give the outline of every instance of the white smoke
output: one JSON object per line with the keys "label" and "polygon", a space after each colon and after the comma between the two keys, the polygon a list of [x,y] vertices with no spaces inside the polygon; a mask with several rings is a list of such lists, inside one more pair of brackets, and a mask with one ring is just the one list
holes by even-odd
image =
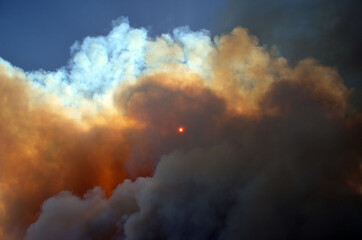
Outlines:
{"label": "white smoke", "polygon": [[[33,81],[34,85],[48,94],[53,94],[60,98],[60,102],[66,106],[80,108],[85,107],[90,110],[96,111],[112,105],[113,90],[124,82],[133,82],[141,75],[145,75],[154,69],[167,71],[169,64],[175,63],[186,66],[188,70],[200,74],[205,77],[210,73],[210,66],[207,61],[209,54],[213,49],[212,41],[207,31],[193,32],[187,27],[175,29],[173,35],[164,34],[154,39],[150,38],[146,30],[142,28],[131,28],[127,18],[121,18],[113,22],[114,26],[112,30],[107,36],[87,37],[81,42],[76,42],[71,48],[72,57],[69,61],[68,65],[53,72],[41,70],[26,73],[27,78]],[[169,47],[169,51],[164,50]]]}

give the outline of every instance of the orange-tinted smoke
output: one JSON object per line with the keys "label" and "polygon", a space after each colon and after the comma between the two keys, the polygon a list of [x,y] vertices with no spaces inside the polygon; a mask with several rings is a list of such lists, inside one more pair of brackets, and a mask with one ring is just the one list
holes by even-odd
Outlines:
{"label": "orange-tinted smoke", "polygon": [[[125,84],[119,88],[114,97],[117,113],[108,119],[106,114],[101,124],[89,124],[86,129],[79,121],[69,116],[65,110],[50,103],[33,102],[34,92],[21,74],[9,75],[7,69],[0,68],[0,237],[11,239],[22,239],[27,227],[36,220],[43,201],[63,190],[69,190],[79,195],[96,186],[101,186],[109,195],[115,186],[125,179],[152,175],[161,156],[176,150],[188,150],[220,143],[248,125],[245,121],[257,121],[266,116],[287,116],[295,110],[291,107],[302,107],[296,98],[294,104],[282,104],[289,99],[284,88],[293,89],[302,95],[301,104],[306,94],[311,101],[305,107],[318,103],[325,112],[333,118],[343,119],[349,93],[335,69],[321,66],[315,61],[309,59],[301,62],[294,68],[289,67],[285,59],[272,57],[268,51],[258,45],[256,38],[252,37],[243,29],[236,29],[230,34],[219,38],[214,50],[210,55],[210,79],[205,79],[179,66],[170,66],[167,72],[156,70],[147,75],[140,77],[134,84]],[[174,130],[183,125],[185,130],[183,135]],[[132,122],[132,125],[122,124],[123,120]]]}
{"label": "orange-tinted smoke", "polygon": [[33,93],[29,85],[24,80],[20,73],[11,77],[6,69],[0,68],[0,75],[0,174],[0,232],[6,236],[11,236],[11,239],[20,239],[28,225],[36,220],[41,205],[44,200],[66,188],[76,194],[81,194],[94,186],[101,186],[109,194],[119,182],[128,177],[123,168],[123,163],[127,160],[129,153],[129,144],[124,137],[120,126],[93,126],[87,131],[76,121],[66,116],[62,109],[48,104],[37,104],[32,101]]}
{"label": "orange-tinted smoke", "polygon": [[[2,232],[11,239],[21,239],[24,235],[26,228],[37,219],[41,204],[47,199],[63,190],[68,190],[79,196],[95,186],[101,186],[109,196],[114,188],[125,179],[152,175],[161,156],[179,148],[191,149],[200,142],[206,144],[217,129],[217,116],[225,114],[226,108],[225,103],[203,84],[197,76],[189,75],[190,82],[181,83],[184,79],[177,75],[160,73],[141,78],[137,83],[123,86],[117,94],[115,100],[119,113],[97,124],[88,119],[84,124],[68,115],[65,109],[53,104],[33,101],[37,94],[19,73],[16,77],[8,75],[7,70],[2,69],[1,73],[0,90],[3,97],[0,102],[1,110],[1,142],[0,151],[3,155],[0,162],[1,202],[3,209],[0,218]],[[182,124],[187,131],[183,137],[174,130]],[[116,118],[134,122],[130,125],[124,124]]]}

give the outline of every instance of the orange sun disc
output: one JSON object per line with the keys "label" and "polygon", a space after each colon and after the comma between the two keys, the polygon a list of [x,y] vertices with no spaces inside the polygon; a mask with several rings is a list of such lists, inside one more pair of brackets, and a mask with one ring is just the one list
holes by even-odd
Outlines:
{"label": "orange sun disc", "polygon": [[183,127],[179,127],[178,130],[179,133],[183,133],[184,132],[184,128]]}

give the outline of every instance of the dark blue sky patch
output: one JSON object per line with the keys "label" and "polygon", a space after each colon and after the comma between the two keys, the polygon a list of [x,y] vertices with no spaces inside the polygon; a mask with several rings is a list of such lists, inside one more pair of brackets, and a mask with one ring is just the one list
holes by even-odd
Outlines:
{"label": "dark blue sky patch", "polygon": [[177,26],[189,25],[192,30],[211,29],[215,24],[217,12],[223,3],[216,0],[201,1],[185,0],[168,1],[162,0],[149,1],[143,0],[128,0],[124,1],[108,0],[75,0],[53,1],[39,0],[29,1],[19,0],[11,1],[1,0],[0,5],[0,56],[13,64],[22,68],[27,71],[42,68],[46,70],[54,70],[65,65],[70,56],[70,47],[75,41],[80,40],[88,36],[106,35],[112,28],[111,22],[121,16],[128,17],[133,27],[146,27],[152,36],[171,31]]}

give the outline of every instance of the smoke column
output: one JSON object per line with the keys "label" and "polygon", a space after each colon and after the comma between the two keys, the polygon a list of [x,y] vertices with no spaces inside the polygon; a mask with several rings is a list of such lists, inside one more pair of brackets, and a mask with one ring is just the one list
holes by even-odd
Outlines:
{"label": "smoke column", "polygon": [[354,91],[346,87],[336,68],[320,65],[316,59],[308,58],[291,67],[286,59],[276,55],[275,50],[260,46],[257,38],[242,28],[235,28],[231,33],[211,38],[208,31],[192,32],[186,26],[155,38],[148,37],[146,29],[133,29],[125,18],[114,22],[113,30],[106,36],[88,37],[72,46],[72,56],[68,65],[53,72],[40,71],[26,72],[1,59],[0,66],[0,238],[5,240],[110,239],[221,239],[362,239],[362,122],[361,113],[348,114],[349,97]]}

